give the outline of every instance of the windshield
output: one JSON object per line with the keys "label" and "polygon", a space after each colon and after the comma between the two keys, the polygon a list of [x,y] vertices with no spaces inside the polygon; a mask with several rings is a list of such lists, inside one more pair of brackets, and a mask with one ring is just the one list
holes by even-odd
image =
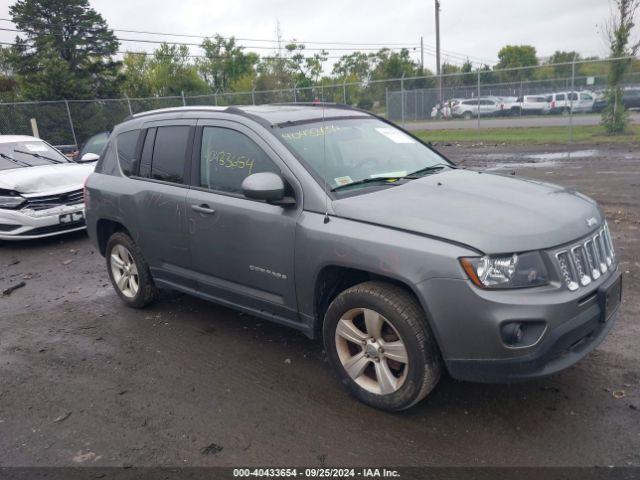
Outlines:
{"label": "windshield", "polygon": [[[364,184],[363,180],[379,178],[399,178],[435,165],[448,165],[447,161],[438,154],[402,131],[375,118],[342,120],[328,119],[322,121],[278,128],[276,134],[316,176],[326,182],[329,190],[354,184],[350,190],[360,187],[374,185],[369,181]],[[326,160],[323,153],[323,138],[325,138]]]}
{"label": "windshield", "polygon": [[11,169],[42,165],[51,165],[57,163],[69,163],[68,159],[43,141],[35,140],[22,141],[5,143],[0,143],[0,170],[4,170]]}

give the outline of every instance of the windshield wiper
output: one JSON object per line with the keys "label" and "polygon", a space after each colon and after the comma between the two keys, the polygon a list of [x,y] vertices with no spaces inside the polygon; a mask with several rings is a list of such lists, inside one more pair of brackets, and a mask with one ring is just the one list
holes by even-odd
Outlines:
{"label": "windshield wiper", "polygon": [[394,177],[380,177],[366,178],[342,185],[339,185],[331,189],[332,192],[345,188],[365,184],[377,182],[385,182],[388,184],[393,185],[399,180],[405,178],[401,176],[396,176]]}
{"label": "windshield wiper", "polygon": [[0,157],[1,157],[10,161],[15,164],[28,167],[34,166],[33,165],[23,161],[18,160],[4,153],[0,153]]}
{"label": "windshield wiper", "polygon": [[16,149],[14,149],[14,152],[29,155],[46,160],[47,160],[53,163],[66,163],[59,160],[46,156],[33,152],[29,152]]}
{"label": "windshield wiper", "polygon": [[419,177],[442,170],[446,167],[454,169],[457,167],[448,164],[440,163],[434,165],[428,166],[413,172],[405,176],[404,178],[411,179],[419,178]]}

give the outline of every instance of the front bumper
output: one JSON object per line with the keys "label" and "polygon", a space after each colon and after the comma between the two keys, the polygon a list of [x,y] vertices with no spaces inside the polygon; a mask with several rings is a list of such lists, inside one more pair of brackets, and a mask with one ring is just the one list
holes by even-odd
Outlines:
{"label": "front bumper", "polygon": [[[582,359],[602,342],[617,320],[617,311],[604,322],[598,291],[613,285],[621,275],[617,267],[586,290],[577,295],[563,288],[544,287],[511,291],[489,291],[477,289],[468,281],[443,279],[424,282],[421,294],[440,301],[432,301],[426,309],[440,346],[445,363],[451,376],[456,379],[480,382],[510,382],[546,376],[561,371]],[[503,323],[512,321],[527,322],[545,322],[546,327],[539,340],[529,346],[516,348],[505,345],[500,334],[500,327]]]}
{"label": "front bumper", "polygon": [[[86,225],[84,218],[84,203],[72,205],[64,205],[44,210],[36,210],[26,209],[18,210],[0,209],[0,240],[22,240],[42,238],[85,229]],[[82,219],[61,224],[60,215],[72,215],[82,213]]]}

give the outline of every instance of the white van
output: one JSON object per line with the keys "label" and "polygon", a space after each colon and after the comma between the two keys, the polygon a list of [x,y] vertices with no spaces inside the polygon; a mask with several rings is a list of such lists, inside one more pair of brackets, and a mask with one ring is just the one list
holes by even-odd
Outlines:
{"label": "white van", "polygon": [[567,113],[572,109],[573,113],[588,113],[593,111],[593,107],[595,100],[595,95],[591,92],[586,91],[576,92],[565,91],[567,92],[561,92],[553,93],[547,96],[547,99],[550,104],[550,109],[551,113]]}

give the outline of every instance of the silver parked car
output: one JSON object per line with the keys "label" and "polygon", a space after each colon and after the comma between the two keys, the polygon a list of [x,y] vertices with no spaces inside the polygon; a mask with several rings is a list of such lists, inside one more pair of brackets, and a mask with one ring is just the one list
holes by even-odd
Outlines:
{"label": "silver parked car", "polygon": [[452,116],[457,117],[462,117],[466,119],[470,119],[479,116],[491,116],[501,114],[504,108],[504,103],[497,97],[481,97],[474,99],[465,99],[460,101],[451,108]]}
{"label": "silver parked car", "polygon": [[83,190],[84,181],[93,170],[95,164],[89,165],[79,164],[71,161],[47,143],[37,138],[26,136],[14,136],[2,135],[0,139],[0,240],[23,240],[56,235],[85,228]]}
{"label": "silver parked car", "polygon": [[404,410],[423,399],[435,386],[445,369],[455,379],[489,382],[509,382],[553,374],[579,361],[602,341],[615,323],[621,292],[621,276],[611,236],[601,208],[591,199],[570,189],[536,181],[458,168],[418,138],[365,111],[332,105],[295,104],[236,107],[181,107],[138,114],[113,129],[107,148],[87,182],[87,219],[90,238],[106,260],[107,271],[116,292],[126,304],[140,309],[156,299],[160,288],[174,289],[297,329],[313,338],[320,336],[340,382],[362,402],[386,410]]}

